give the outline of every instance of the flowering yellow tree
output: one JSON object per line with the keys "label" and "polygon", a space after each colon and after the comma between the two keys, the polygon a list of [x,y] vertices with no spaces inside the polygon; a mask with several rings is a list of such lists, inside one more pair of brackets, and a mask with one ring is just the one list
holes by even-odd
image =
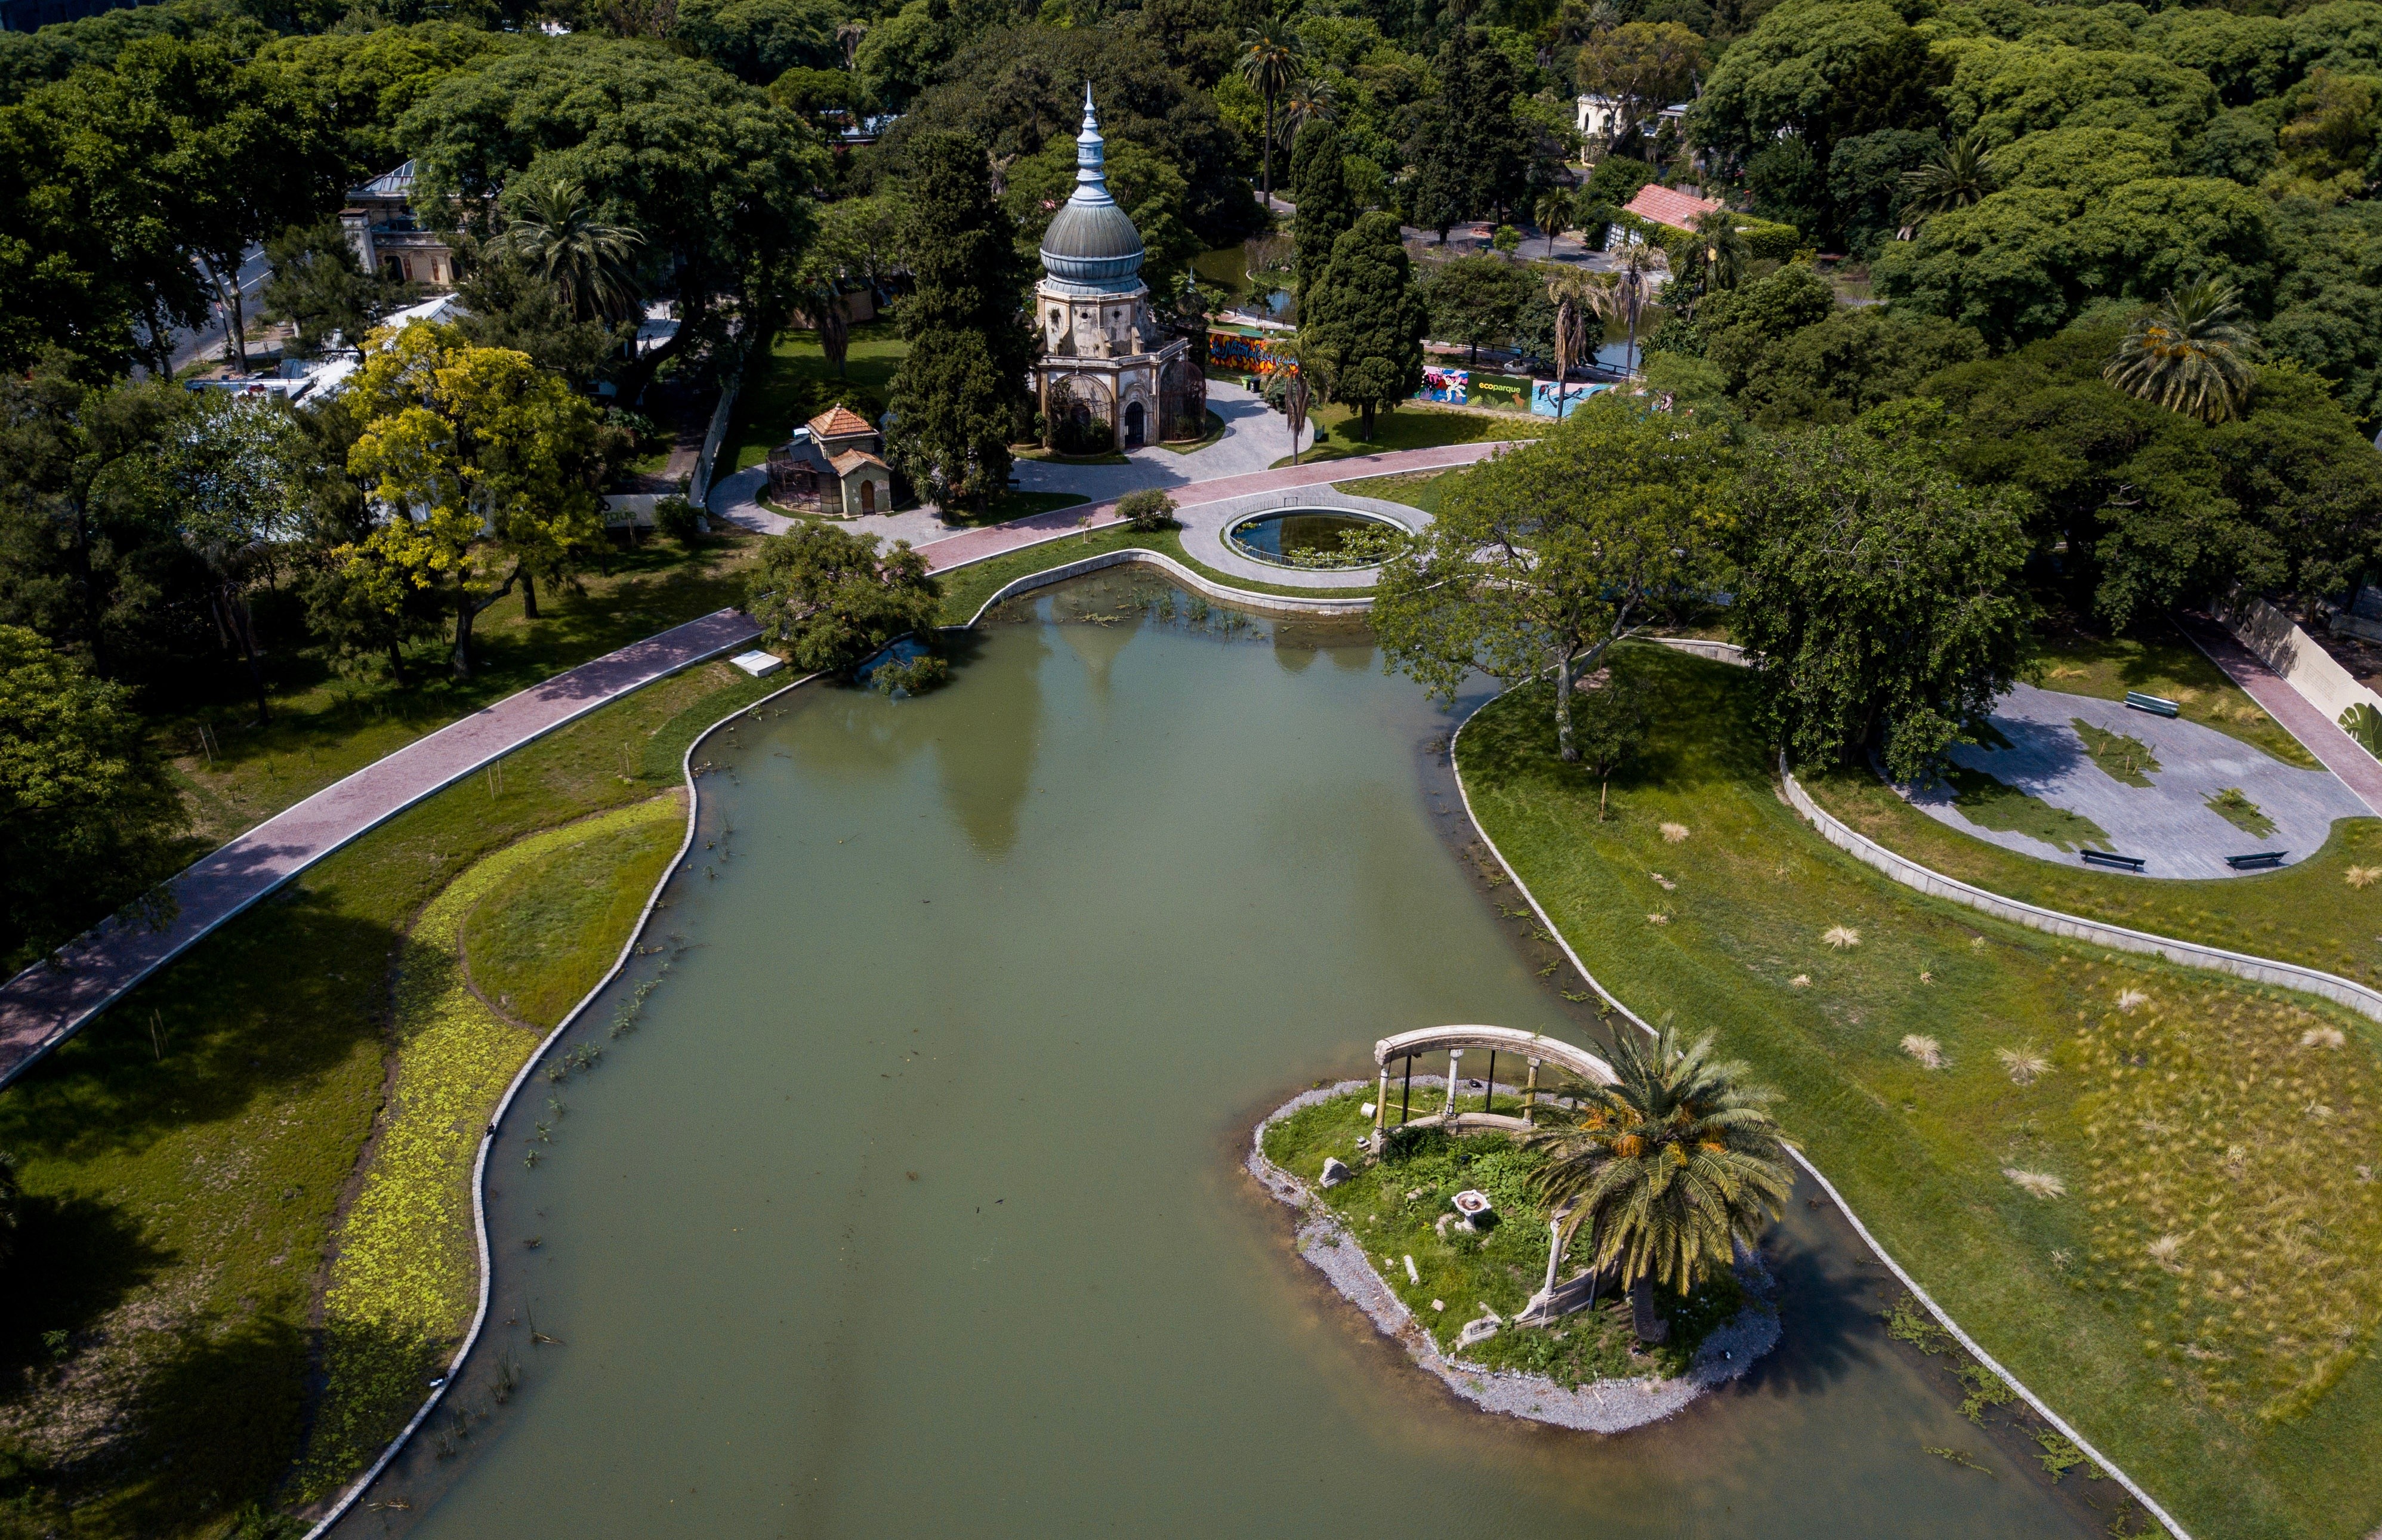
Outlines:
{"label": "flowering yellow tree", "polygon": [[598,420],[592,405],[518,351],[471,346],[453,326],[417,322],[396,333],[375,334],[351,386],[366,425],[350,454],[349,468],[382,504],[384,519],[363,544],[347,550],[350,567],[362,573],[378,563],[418,589],[444,588],[455,612],[454,672],[469,677],[473,621],[520,584],[528,617],[536,618],[535,575],[559,573],[602,535]]}

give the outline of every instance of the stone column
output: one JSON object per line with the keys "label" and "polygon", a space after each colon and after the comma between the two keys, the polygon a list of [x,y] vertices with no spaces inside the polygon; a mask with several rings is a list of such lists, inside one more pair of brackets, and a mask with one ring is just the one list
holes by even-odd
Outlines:
{"label": "stone column", "polygon": [[1444,1121],[1452,1123],[1455,1115],[1456,1101],[1460,1078],[1460,1063],[1464,1050],[1460,1048],[1450,1049],[1447,1098],[1443,1115]]}
{"label": "stone column", "polygon": [[1543,1291],[1552,1311],[1552,1295],[1555,1285],[1562,1248],[1562,1221],[1550,1220],[1551,1242]]}
{"label": "stone column", "polygon": [[1527,1059],[1528,1074],[1524,1095],[1523,1118],[1526,1124],[1534,1127],[1535,1094],[1540,1059],[1533,1057]]}
{"label": "stone column", "polygon": [[1380,1151],[1382,1132],[1385,1124],[1387,1071],[1385,1063],[1380,1070],[1372,1127],[1375,1151]]}

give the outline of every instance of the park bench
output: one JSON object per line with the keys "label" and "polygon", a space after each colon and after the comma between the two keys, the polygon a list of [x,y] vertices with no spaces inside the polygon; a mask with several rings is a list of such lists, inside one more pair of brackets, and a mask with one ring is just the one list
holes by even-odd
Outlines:
{"label": "park bench", "polygon": [[2279,867],[2289,852],[2277,850],[2226,856],[2228,866],[2237,870],[2251,870]]}
{"label": "park bench", "polygon": [[2145,858],[2084,848],[2080,853],[2082,860],[2087,864],[2140,873],[2144,868]]}
{"label": "park bench", "polygon": [[2129,691],[2123,700],[2126,707],[2167,718],[2178,718],[2180,707],[2178,702],[2140,692]]}

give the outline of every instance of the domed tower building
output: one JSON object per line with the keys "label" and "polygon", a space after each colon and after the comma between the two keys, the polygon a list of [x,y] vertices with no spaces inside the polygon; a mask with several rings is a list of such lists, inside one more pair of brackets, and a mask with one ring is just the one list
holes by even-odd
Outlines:
{"label": "domed tower building", "polygon": [[1046,421],[1045,443],[1055,443],[1062,422],[1106,425],[1120,448],[1134,449],[1161,439],[1197,438],[1205,431],[1205,377],[1187,339],[1160,339],[1140,272],[1146,250],[1137,230],[1104,181],[1104,143],[1087,83],[1074,193],[1051,220],[1039,249],[1044,276],[1037,287],[1037,321],[1042,352],[1035,366],[1037,399]]}

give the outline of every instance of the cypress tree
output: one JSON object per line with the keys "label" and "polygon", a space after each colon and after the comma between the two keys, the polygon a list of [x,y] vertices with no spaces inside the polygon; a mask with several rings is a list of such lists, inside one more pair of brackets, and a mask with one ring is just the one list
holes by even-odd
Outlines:
{"label": "cypress tree", "polygon": [[1410,261],[1401,241],[1399,222],[1393,215],[1368,212],[1334,243],[1332,259],[1302,314],[1301,342],[1323,365],[1332,399],[1359,410],[1362,439],[1372,439],[1376,410],[1388,409],[1420,387],[1424,308],[1412,284]]}
{"label": "cypress tree", "polygon": [[1346,184],[1341,143],[1335,126],[1316,120],[1302,127],[1295,143],[1292,168],[1294,197],[1296,209],[1295,231],[1299,297],[1301,303],[1327,267],[1334,243],[1354,223],[1359,212]]}
{"label": "cypress tree", "polygon": [[900,232],[916,286],[899,312],[910,350],[891,382],[888,455],[916,487],[940,503],[976,505],[1006,487],[1013,461],[1007,448],[1023,405],[1033,353],[1017,299],[1025,284],[1012,222],[992,196],[986,147],[973,136],[941,130],[922,134],[911,144],[910,167],[902,184]]}

